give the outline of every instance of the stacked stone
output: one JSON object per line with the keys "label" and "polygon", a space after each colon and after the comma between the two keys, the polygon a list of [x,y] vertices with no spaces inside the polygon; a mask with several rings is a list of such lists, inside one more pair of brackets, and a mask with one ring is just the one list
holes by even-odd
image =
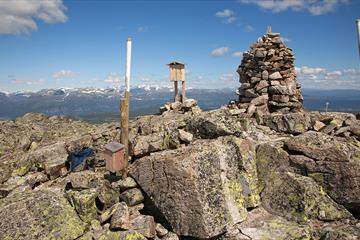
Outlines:
{"label": "stacked stone", "polygon": [[237,71],[240,76],[240,81],[241,85],[237,92],[239,96],[238,107],[252,116],[256,112],[264,114],[275,112],[299,112],[303,107],[303,98],[300,89],[300,85],[296,79],[296,73],[294,65],[294,55],[291,49],[285,46],[281,38],[279,33],[272,33],[270,29],[264,36],[259,38],[255,43],[251,45],[250,50],[244,53],[242,61]]}

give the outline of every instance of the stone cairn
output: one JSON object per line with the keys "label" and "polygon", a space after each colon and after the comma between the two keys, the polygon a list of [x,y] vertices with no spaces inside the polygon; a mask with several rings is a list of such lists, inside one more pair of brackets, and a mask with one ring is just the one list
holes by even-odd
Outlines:
{"label": "stone cairn", "polygon": [[270,26],[266,34],[258,39],[255,43],[251,45],[250,50],[244,53],[242,61],[237,71],[239,73],[241,86],[238,88],[237,93],[239,96],[239,101],[231,104],[230,106],[237,108],[247,113],[251,116],[255,113],[263,115],[274,112],[279,112],[284,113],[301,111],[303,108],[303,98],[300,89],[300,85],[296,79],[296,73],[294,65],[294,55],[291,49],[285,46],[281,38],[279,33],[273,33]]}

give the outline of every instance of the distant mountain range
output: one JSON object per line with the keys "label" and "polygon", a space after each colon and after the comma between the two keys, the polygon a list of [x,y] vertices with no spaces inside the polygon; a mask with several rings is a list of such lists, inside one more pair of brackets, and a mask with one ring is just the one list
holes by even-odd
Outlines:
{"label": "distant mountain range", "polygon": [[[93,122],[113,121],[119,119],[119,102],[123,89],[115,88],[108,88],[104,89],[96,88],[80,88],[78,89],[46,89],[36,92],[18,92],[10,93],[0,92],[0,119],[13,119],[28,112],[39,112],[51,115],[64,115],[76,118],[81,118]],[[327,101],[329,104],[328,111],[360,112],[360,90],[325,90],[303,89],[305,108],[313,110],[324,110]],[[130,117],[134,117],[147,114],[154,114],[158,112],[160,106],[167,102],[172,101],[173,97],[173,93],[171,88],[152,86],[139,86],[131,89]],[[187,96],[198,100],[200,107],[205,110],[214,109],[226,104],[231,100],[236,99],[235,89],[226,88],[224,89],[187,89]]]}

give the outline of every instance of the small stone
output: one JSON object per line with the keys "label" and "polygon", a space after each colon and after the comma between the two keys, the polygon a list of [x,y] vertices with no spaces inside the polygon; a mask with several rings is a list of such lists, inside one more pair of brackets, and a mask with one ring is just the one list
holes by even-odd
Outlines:
{"label": "small stone", "polygon": [[263,58],[266,57],[267,53],[267,51],[263,50],[257,50],[255,53],[255,57],[259,58]]}
{"label": "small stone", "polygon": [[161,239],[163,240],[179,240],[179,238],[175,233],[171,232],[170,232]]}
{"label": "small stone", "polygon": [[193,139],[193,134],[192,134],[181,129],[178,130],[179,134],[179,139],[184,142],[186,143],[190,143]]}
{"label": "small stone", "polygon": [[321,132],[326,133],[324,134],[328,134],[332,132],[336,127],[336,125],[330,124],[328,125],[321,130]]}
{"label": "small stone", "polygon": [[271,97],[273,101],[284,103],[289,102],[289,96],[287,95],[272,95],[272,97]]}
{"label": "small stone", "polygon": [[127,177],[127,178],[123,180],[122,178],[121,180],[111,183],[112,187],[119,190],[119,192],[125,191],[125,190],[137,187],[137,183],[136,182],[133,178],[129,177]]}
{"label": "small stone", "polygon": [[262,80],[261,79],[260,77],[251,77],[251,81],[250,79],[251,83],[252,85],[253,83],[253,85]]}
{"label": "small stone", "polygon": [[264,80],[260,81],[255,87],[255,90],[259,92],[260,90],[264,88],[269,86],[268,82]]}
{"label": "small stone", "polygon": [[130,225],[131,229],[136,231],[148,238],[155,238],[156,234],[155,226],[155,222],[153,216],[141,215],[140,215],[135,218],[131,220]]}
{"label": "small stone", "polygon": [[347,126],[339,128],[337,131],[336,130],[334,134],[335,136],[340,135],[348,131],[350,131],[350,126]]}
{"label": "small stone", "polygon": [[128,206],[132,206],[136,205],[140,203],[144,200],[144,197],[140,189],[136,188],[131,189],[127,190],[120,194],[120,198],[125,201]]}
{"label": "small stone", "polygon": [[282,79],[282,77],[280,73],[281,72],[275,72],[271,74],[270,73],[269,78],[272,80]]}
{"label": "small stone", "polygon": [[250,104],[250,105],[247,110],[247,114],[250,116],[252,116],[254,113],[256,109],[256,106],[254,104]]}
{"label": "small stone", "polygon": [[171,109],[175,111],[179,111],[181,108],[182,104],[179,102],[174,102],[170,104]]}
{"label": "small stone", "polygon": [[324,127],[326,126],[323,122],[319,121],[315,121],[313,128],[315,131],[319,131],[320,130]]}
{"label": "small stone", "polygon": [[193,107],[197,106],[197,101],[194,99],[186,99],[183,103],[183,108],[186,110],[188,110],[192,108]]}
{"label": "small stone", "polygon": [[263,70],[265,71],[262,71],[261,75],[263,80],[268,80],[269,76],[269,74],[267,70]]}
{"label": "small stone", "polygon": [[242,83],[240,87],[240,89],[247,89],[251,87],[251,84],[249,83]]}
{"label": "small stone", "polygon": [[259,96],[259,95],[255,93],[253,89],[246,89],[244,93],[245,96],[251,98],[255,98]]}
{"label": "small stone", "polygon": [[158,222],[156,225],[156,230],[155,228],[157,235],[157,236],[161,237],[160,238],[166,235],[166,233],[167,235],[169,231],[164,227],[160,224]]}
{"label": "small stone", "polygon": [[115,206],[111,219],[110,225],[110,229],[117,230],[126,230],[130,229],[130,216],[128,206],[123,202],[120,203]]}
{"label": "small stone", "polygon": [[256,105],[256,106],[264,104],[268,101],[269,98],[268,95],[262,95],[256,98],[252,99],[250,103]]}

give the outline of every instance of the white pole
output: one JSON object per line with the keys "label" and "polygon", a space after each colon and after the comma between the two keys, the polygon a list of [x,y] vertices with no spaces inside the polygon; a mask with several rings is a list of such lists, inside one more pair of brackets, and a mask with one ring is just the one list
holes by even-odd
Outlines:
{"label": "white pole", "polygon": [[357,19],[356,22],[357,31],[358,37],[358,41],[359,55],[360,53],[360,19]]}
{"label": "white pole", "polygon": [[126,62],[125,81],[125,87],[127,92],[130,92],[130,83],[131,65],[131,55],[132,39],[129,37],[127,40],[126,58]]}

